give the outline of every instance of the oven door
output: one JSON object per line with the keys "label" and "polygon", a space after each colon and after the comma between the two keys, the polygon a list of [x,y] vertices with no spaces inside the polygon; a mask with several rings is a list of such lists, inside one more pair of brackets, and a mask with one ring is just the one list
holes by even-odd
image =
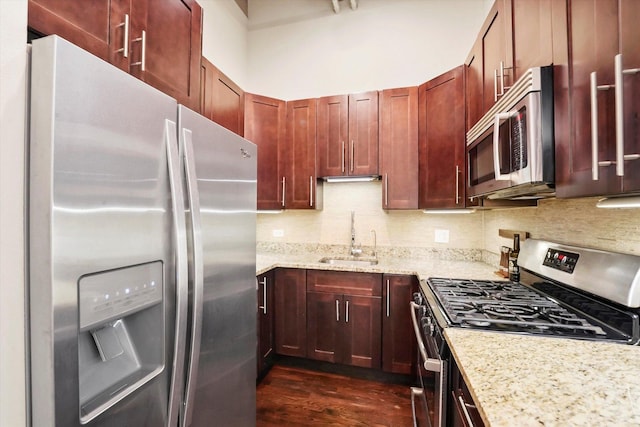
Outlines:
{"label": "oven door", "polygon": [[[411,397],[414,423],[414,427],[419,426],[444,427],[446,423],[447,377],[447,362],[441,358],[432,336],[428,336],[423,332],[418,320],[417,312],[421,311],[421,306],[411,301],[411,316],[418,347],[417,356],[417,367],[418,385],[411,388]],[[429,317],[430,321],[436,322]]]}
{"label": "oven door", "polygon": [[541,137],[540,92],[532,92],[517,103],[508,111],[494,114],[490,123],[485,131],[468,143],[467,149],[468,195],[473,196],[486,195],[517,186],[534,182],[542,181]]}

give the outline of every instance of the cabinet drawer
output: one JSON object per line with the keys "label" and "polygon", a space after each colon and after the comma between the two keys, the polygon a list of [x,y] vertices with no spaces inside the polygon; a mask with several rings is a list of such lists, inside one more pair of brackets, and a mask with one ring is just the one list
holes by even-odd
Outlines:
{"label": "cabinet drawer", "polygon": [[349,295],[382,296],[382,275],[375,273],[362,273],[338,271],[307,270],[307,291],[335,293]]}

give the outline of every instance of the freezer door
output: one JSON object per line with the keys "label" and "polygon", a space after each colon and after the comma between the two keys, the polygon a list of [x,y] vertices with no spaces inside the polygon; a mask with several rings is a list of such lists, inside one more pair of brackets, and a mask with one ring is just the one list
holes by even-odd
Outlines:
{"label": "freezer door", "polygon": [[172,372],[176,308],[176,241],[181,215],[172,215],[172,205],[182,207],[181,195],[170,192],[167,148],[173,146],[177,158],[176,101],[99,59],[55,36],[33,41],[32,54],[30,114],[29,275],[31,342],[31,413],[34,426],[163,426],[167,425],[170,377]]}
{"label": "freezer door", "polygon": [[185,181],[189,202],[189,220],[192,249],[190,253],[190,292],[192,296],[190,312],[194,313],[188,362],[183,425],[202,426],[255,426],[256,330],[256,284],[255,280],[256,230],[256,202],[257,150],[255,145],[183,106],[179,106],[179,140],[185,171]]}

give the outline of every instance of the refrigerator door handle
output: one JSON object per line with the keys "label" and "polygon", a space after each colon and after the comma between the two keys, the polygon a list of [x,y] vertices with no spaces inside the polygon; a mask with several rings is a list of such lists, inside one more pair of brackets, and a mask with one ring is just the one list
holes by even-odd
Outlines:
{"label": "refrigerator door handle", "polygon": [[182,406],[185,349],[188,303],[188,259],[185,218],[183,214],[184,206],[184,196],[180,178],[180,174],[176,123],[167,119],[165,121],[164,140],[167,152],[167,161],[171,199],[174,238],[176,251],[175,255],[176,267],[176,301],[175,346],[173,356],[168,415],[168,425],[173,426],[178,425],[180,410]]}
{"label": "refrigerator door handle", "polygon": [[204,271],[203,260],[202,230],[200,216],[200,207],[195,166],[195,159],[193,151],[192,131],[183,127],[180,142],[184,159],[187,194],[191,223],[191,234],[193,245],[193,297],[190,354],[187,370],[184,410],[181,426],[190,426],[193,411],[199,363],[200,347],[202,324],[203,302],[203,275]]}

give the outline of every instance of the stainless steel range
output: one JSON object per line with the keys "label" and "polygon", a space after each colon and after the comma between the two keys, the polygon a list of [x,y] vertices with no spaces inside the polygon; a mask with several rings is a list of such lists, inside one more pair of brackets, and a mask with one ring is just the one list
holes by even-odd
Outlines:
{"label": "stainless steel range", "polygon": [[531,239],[522,244],[519,262],[522,272],[521,282],[435,278],[430,278],[427,282],[438,303],[438,309],[442,310],[447,326],[451,326],[530,334],[558,336],[568,338],[596,340],[608,340],[628,344],[637,344],[640,340],[640,257],[563,245]]}
{"label": "stainless steel range", "polygon": [[[411,311],[419,350],[417,368],[418,386],[411,389],[415,425],[447,426],[449,383],[450,354],[443,332],[446,327],[458,327],[500,332],[551,336],[570,339],[603,340],[636,346],[640,341],[640,256],[629,255],[564,245],[540,240],[528,239],[522,243],[518,261],[521,273],[521,282],[443,278],[431,277],[411,303]],[[426,392],[425,388],[433,388],[433,393]]]}

